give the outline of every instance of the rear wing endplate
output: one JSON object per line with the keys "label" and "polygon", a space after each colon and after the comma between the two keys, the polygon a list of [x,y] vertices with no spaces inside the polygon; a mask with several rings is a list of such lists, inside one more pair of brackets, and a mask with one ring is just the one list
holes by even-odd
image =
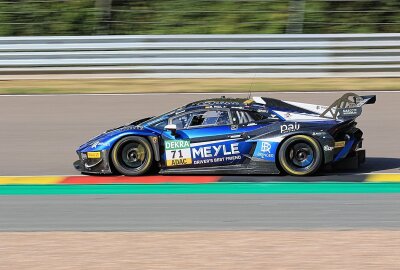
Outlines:
{"label": "rear wing endplate", "polygon": [[329,106],[324,112],[320,114],[320,117],[323,117],[337,119],[339,118],[344,119],[348,119],[355,118],[361,115],[362,110],[362,106],[366,104],[374,104],[376,101],[376,95],[360,96],[356,94],[352,93],[346,93]]}

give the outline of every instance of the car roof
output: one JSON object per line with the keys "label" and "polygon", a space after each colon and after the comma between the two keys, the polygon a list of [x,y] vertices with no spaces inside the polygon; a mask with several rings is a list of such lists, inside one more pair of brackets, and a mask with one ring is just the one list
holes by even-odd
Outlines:
{"label": "car roof", "polygon": [[227,106],[232,105],[230,106],[237,105],[243,105],[244,103],[247,99],[241,98],[228,98],[220,97],[222,98],[217,98],[207,99],[196,101],[188,104],[184,107],[201,106],[213,104],[222,104]]}
{"label": "car roof", "polygon": [[180,109],[184,111],[190,111],[198,109],[213,108],[229,108],[249,110],[257,110],[270,108],[274,109],[278,109],[286,111],[294,111],[304,113],[314,113],[302,108],[298,107],[281,100],[272,98],[264,97],[240,98],[226,98],[223,96],[219,98],[205,99],[190,103]]}
{"label": "car roof", "polygon": [[250,105],[254,102],[252,99],[240,98],[230,98],[220,97],[222,98],[218,98],[206,99],[197,101],[190,103],[183,107],[185,111],[194,110],[192,109],[211,108],[233,108],[231,107],[238,108],[246,108],[250,109]]}

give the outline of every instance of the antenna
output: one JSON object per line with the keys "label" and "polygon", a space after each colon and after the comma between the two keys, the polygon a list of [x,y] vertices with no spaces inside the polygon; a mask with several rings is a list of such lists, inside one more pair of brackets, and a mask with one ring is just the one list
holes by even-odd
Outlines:
{"label": "antenna", "polygon": [[256,76],[256,74],[254,74],[254,77],[253,75],[249,90],[248,98],[246,99],[250,99],[252,95],[252,89],[254,82],[254,80]]}

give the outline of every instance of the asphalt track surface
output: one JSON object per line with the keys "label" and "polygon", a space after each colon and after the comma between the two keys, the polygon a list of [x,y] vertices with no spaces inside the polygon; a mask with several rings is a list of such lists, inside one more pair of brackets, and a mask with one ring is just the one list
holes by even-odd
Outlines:
{"label": "asphalt track surface", "polygon": [[[73,169],[72,164],[77,158],[75,150],[78,146],[94,136],[110,128],[122,125],[147,116],[157,115],[196,100],[213,97],[217,97],[221,94],[161,94],[139,95],[85,95],[31,96],[0,96],[0,175],[75,175],[79,173]],[[359,126],[364,132],[364,145],[370,158],[362,170],[352,173],[369,172],[399,172],[400,159],[399,154],[400,115],[398,107],[400,103],[400,92],[384,93],[377,92],[377,104],[365,106],[362,116],[358,118]],[[257,95],[296,101],[329,105],[344,93],[257,93]],[[229,96],[245,97],[247,94],[223,94]]]}
{"label": "asphalt track surface", "polygon": [[[263,230],[332,228],[337,229],[372,228],[400,228],[400,194],[390,194],[233,194],[142,195],[0,196],[0,231],[47,231],[61,230],[98,231],[197,230]],[[195,100],[219,96],[208,94],[156,94],[152,95],[84,95],[48,96],[0,96],[0,175],[76,175],[71,163],[76,159],[75,149],[84,142],[107,129],[150,115],[157,115]],[[399,118],[400,93],[377,92],[377,104],[367,105],[358,121],[360,127],[364,132],[368,159],[364,167],[358,171],[332,174],[332,179],[341,180],[343,174],[370,173],[399,173]],[[257,93],[259,95],[296,101],[329,105],[343,93]],[[258,181],[262,178],[268,180],[268,176],[257,176],[254,180]],[[244,94],[230,95],[244,97]]]}
{"label": "asphalt track surface", "polygon": [[90,195],[80,196],[0,196],[0,231],[148,231],[249,230],[334,229],[366,229],[373,228],[400,229],[400,194],[310,194],[282,195],[270,194],[246,195],[242,194],[234,195],[211,195],[207,194],[199,195],[102,195],[94,196]]}

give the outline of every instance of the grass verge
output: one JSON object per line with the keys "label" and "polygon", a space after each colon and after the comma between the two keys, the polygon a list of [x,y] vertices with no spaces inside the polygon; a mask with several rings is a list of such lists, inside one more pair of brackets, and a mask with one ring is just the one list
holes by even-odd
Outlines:
{"label": "grass verge", "polygon": [[237,79],[79,79],[57,80],[53,79],[35,80],[0,80],[0,94],[66,94],[89,93],[145,93],[174,92],[178,93],[187,92],[247,92],[251,88],[252,92],[271,91],[360,91],[385,90],[399,90],[400,78],[327,78],[295,79],[239,78]]}

